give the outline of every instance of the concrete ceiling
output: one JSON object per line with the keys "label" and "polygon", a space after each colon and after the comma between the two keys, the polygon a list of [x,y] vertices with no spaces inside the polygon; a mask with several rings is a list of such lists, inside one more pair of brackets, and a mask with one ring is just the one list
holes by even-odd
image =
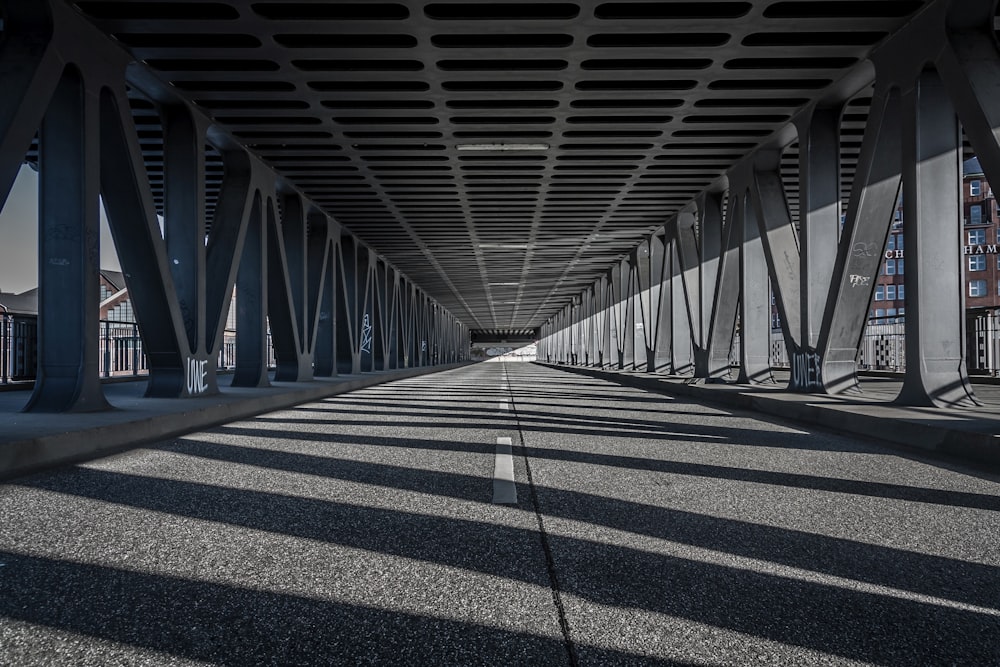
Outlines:
{"label": "concrete ceiling", "polygon": [[[72,3],[98,27],[107,32],[357,235],[387,258],[473,330],[511,333],[534,329],[741,158],[784,127],[796,111],[857,68],[868,52],[925,4],[920,0],[860,0],[645,2],[309,2],[82,0]],[[856,150],[867,109],[863,91],[845,115],[847,161]],[[156,143],[155,111],[137,99],[135,114],[149,128],[144,140]],[[222,166],[210,159],[209,178],[220,179]]]}

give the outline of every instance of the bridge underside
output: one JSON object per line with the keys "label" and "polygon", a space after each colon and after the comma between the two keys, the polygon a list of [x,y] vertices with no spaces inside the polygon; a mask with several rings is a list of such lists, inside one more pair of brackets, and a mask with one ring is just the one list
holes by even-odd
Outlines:
{"label": "bridge underside", "polygon": [[741,382],[768,380],[772,295],[793,364],[792,389],[838,393],[855,385],[857,353],[890,225],[902,192],[908,257],[907,376],[900,402],[954,407],[976,403],[964,369],[960,190],[962,157],[976,154],[991,182],[1000,183],[1000,86],[994,0],[876,0],[704,2],[161,2],[141,0],[0,1],[0,202],[26,159],[40,170],[38,379],[28,410],[82,411],[106,408],[96,370],[98,198],[104,202],[148,357],[151,396],[190,396],[217,392],[215,374],[230,295],[237,292],[237,386],[266,385],[268,334],[272,339],[280,380],[464,361],[472,335],[481,340],[540,339],[540,354],[551,361],[692,374],[711,381],[726,377],[737,331]]}

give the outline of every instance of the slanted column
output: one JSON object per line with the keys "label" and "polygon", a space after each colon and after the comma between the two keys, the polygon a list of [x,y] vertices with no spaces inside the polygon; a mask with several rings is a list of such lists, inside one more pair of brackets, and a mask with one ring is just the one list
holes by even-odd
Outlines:
{"label": "slanted column", "polygon": [[692,374],[694,370],[692,336],[692,325],[689,321],[684,282],[682,278],[683,268],[679,257],[680,249],[678,241],[671,241],[670,262],[670,284],[669,288],[670,298],[671,360],[670,366],[672,374],[685,375]]}
{"label": "slanted column", "polygon": [[635,351],[634,342],[634,313],[632,297],[633,293],[632,285],[633,277],[631,266],[628,258],[622,260],[614,269],[616,293],[614,296],[615,306],[617,341],[618,348],[617,369],[629,369],[633,368]]}
{"label": "slanted column", "polygon": [[726,353],[725,369],[720,369],[718,358],[713,358],[714,353],[711,336],[714,325],[712,318],[722,252],[722,228],[723,222],[721,194],[713,193],[699,196],[698,205],[700,221],[700,231],[698,237],[698,256],[701,260],[696,264],[699,275],[698,285],[697,308],[692,307],[691,317],[697,319],[697,344],[695,348],[695,374],[696,378],[716,379],[721,375],[728,372],[728,349]]}
{"label": "slanted column", "polygon": [[[353,238],[346,234],[342,234],[336,247],[337,266],[335,272],[336,281],[335,332],[336,367],[339,374],[356,374],[361,372],[361,362],[358,347],[355,343],[358,300],[358,279],[357,252]],[[417,365],[423,365],[423,355]]]}
{"label": "slanted column", "polygon": [[740,372],[736,382],[743,384],[751,384],[773,381],[770,364],[771,332],[768,270],[755,211],[749,200],[749,194],[745,187],[730,191],[730,197],[735,198],[733,210],[737,218],[734,222],[733,233],[739,235],[740,305],[741,341],[740,352]]}
{"label": "slanted column", "polygon": [[610,300],[611,287],[608,275],[603,275],[595,283],[596,294],[595,305],[596,313],[597,343],[596,358],[598,367],[603,369],[609,368],[611,363],[612,335],[613,327]]}
{"label": "slanted column", "polygon": [[[800,252],[780,173],[780,151],[761,151],[756,157],[751,182],[751,197],[759,230],[759,241],[762,245],[770,279],[771,293],[774,297],[786,346],[793,365],[801,346],[800,285]],[[801,391],[806,390],[796,382],[801,376],[794,371],[789,389]]]}
{"label": "slanted column", "polygon": [[[336,295],[335,291],[336,285],[335,272],[337,268],[336,259],[332,244],[328,241],[324,245],[325,260],[324,264],[325,269],[320,277],[320,297],[318,303],[319,310],[317,320],[314,360],[315,366],[315,375],[319,377],[336,376],[335,340],[336,318],[335,301]],[[339,236],[339,228],[335,233]]]}
{"label": "slanted column", "polygon": [[263,217],[263,201],[258,192],[254,197],[247,223],[247,228],[236,280],[236,366],[231,386],[246,387],[270,387],[268,374],[267,305],[267,245]]}
{"label": "slanted column", "polygon": [[[814,108],[799,118],[800,215],[799,220],[801,325],[801,345],[803,353],[815,356],[837,256],[841,213],[839,129],[842,107],[838,105],[833,107]],[[808,382],[803,388],[812,389]]]}
{"label": "slanted column", "polygon": [[594,309],[593,296],[593,287],[588,287],[581,296],[582,339],[582,348],[581,352],[582,356],[581,363],[589,367],[594,364],[594,358],[593,354],[594,346],[594,320],[593,313]]}
{"label": "slanted column", "polygon": [[[326,294],[328,290],[326,277],[331,264],[329,254],[330,222],[326,216],[313,212],[307,218],[307,263],[305,296],[307,301],[306,314],[300,336],[302,348],[308,355],[308,361],[312,362],[312,375],[317,376],[329,376],[332,372],[332,349],[330,337],[331,329],[321,327],[325,311],[327,321],[331,310]],[[324,340],[320,341],[321,329]]]}
{"label": "slanted column", "polygon": [[574,366],[582,365],[585,356],[583,350],[583,308],[579,301],[579,297],[573,297],[573,303],[570,307],[573,319],[573,344],[572,361]]}
{"label": "slanted column", "polygon": [[650,286],[658,295],[658,306],[655,312],[656,332],[653,354],[653,371],[672,373],[671,358],[673,317],[671,288],[672,282],[672,265],[673,243],[665,236],[655,235],[652,240],[658,244],[661,265],[656,284]]}
{"label": "slanted column", "polygon": [[[703,365],[698,377],[705,377],[708,382],[720,382],[730,374],[730,354],[732,350],[739,299],[738,240],[741,234],[734,230],[734,205],[731,201],[729,212],[725,220],[715,262],[717,266],[716,277],[713,281],[714,300],[710,305],[704,352],[701,356]],[[717,193],[706,197],[706,222],[718,215],[721,224],[722,194]]]}
{"label": "slanted column", "polygon": [[906,231],[904,248],[907,260],[906,373],[897,404],[943,407],[969,406],[977,403],[966,371],[964,358],[965,298],[960,234],[961,218],[962,148],[960,127],[952,104],[938,75],[932,72],[923,72],[912,88],[903,91],[903,202]]}
{"label": "slanted column", "polygon": [[306,350],[306,331],[308,327],[308,312],[306,296],[308,243],[306,218],[302,198],[296,194],[282,194],[281,199],[281,230],[287,270],[288,290],[290,294],[288,306],[300,335],[298,357]]}
{"label": "slanted column", "polygon": [[[375,357],[373,353],[374,337],[374,319],[373,314],[374,308],[375,290],[373,278],[375,258],[374,253],[365,247],[359,247],[357,255],[358,302],[360,309],[354,324],[358,333],[358,346],[360,358],[360,367],[362,372],[375,372]],[[434,329],[430,337],[434,345],[439,345],[438,334],[439,325],[435,312],[431,321]]]}
{"label": "slanted column", "polygon": [[97,96],[87,94],[83,77],[75,68],[68,68],[60,81],[41,124],[39,151],[40,185],[39,218],[39,288],[38,373],[33,392],[25,408],[28,412],[87,412],[109,409],[99,381],[99,216],[98,207],[100,164],[97,143],[99,136]]}
{"label": "slanted column", "polygon": [[886,239],[895,210],[900,187],[901,132],[900,127],[900,97],[898,89],[883,81],[877,81],[862,144],[831,282],[831,291],[822,326],[824,335],[818,344],[822,363],[820,375],[825,392],[836,393],[857,388],[856,363],[858,345],[864,330]]}
{"label": "slanted column", "polygon": [[[839,239],[840,209],[839,129],[841,106],[825,108],[811,108],[797,119],[799,138],[800,198],[799,243],[799,320],[798,345],[790,345],[789,357],[792,368],[790,389],[807,392],[823,390],[821,357],[817,349],[821,335],[824,313],[829,295]],[[792,308],[797,305],[786,300],[785,307]]]}

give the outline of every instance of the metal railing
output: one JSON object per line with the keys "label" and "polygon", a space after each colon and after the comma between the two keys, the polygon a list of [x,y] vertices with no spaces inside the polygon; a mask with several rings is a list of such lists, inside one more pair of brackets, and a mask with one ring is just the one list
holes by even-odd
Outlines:
{"label": "metal railing", "polygon": [[[857,361],[859,370],[871,370],[901,372],[905,371],[905,326],[903,317],[895,317],[873,318],[868,320],[858,351]],[[780,331],[771,331],[771,366],[775,368],[790,368],[790,363],[784,339]]]}
{"label": "metal railing", "polygon": [[[24,384],[29,385],[35,381],[37,362],[37,316],[6,313],[0,313],[0,385]],[[100,377],[104,379],[148,376],[147,361],[137,323],[131,322],[100,320],[99,349]],[[226,329],[217,367],[221,370],[232,370],[236,364],[236,330]],[[270,334],[267,335],[268,366],[272,368],[276,365]]]}
{"label": "metal railing", "polygon": [[33,382],[36,373],[37,359],[37,320],[36,316],[0,313],[0,384],[27,382]]}

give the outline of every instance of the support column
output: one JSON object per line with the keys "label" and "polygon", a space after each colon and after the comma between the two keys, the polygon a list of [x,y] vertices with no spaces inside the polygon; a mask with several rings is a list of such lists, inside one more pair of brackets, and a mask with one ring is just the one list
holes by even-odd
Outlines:
{"label": "support column", "polygon": [[672,343],[671,360],[671,373],[678,375],[691,375],[694,371],[692,336],[692,324],[689,319],[686,303],[687,296],[682,276],[683,270],[679,256],[680,252],[679,241],[673,241],[670,245],[672,246],[670,279],[671,339]]}
{"label": "support column", "polygon": [[333,244],[328,240],[325,246],[326,259],[324,263],[325,267],[321,280],[318,321],[317,325],[314,357],[315,375],[319,377],[331,377],[337,374],[335,337],[336,323],[336,310],[335,303],[337,282],[335,276],[337,269],[336,256]]}
{"label": "support column", "polygon": [[790,356],[800,348],[801,321],[800,312],[800,252],[780,173],[780,154],[777,150],[759,153],[753,172],[751,196],[755,208],[754,212],[759,229],[759,238],[762,243],[771,283],[771,289],[781,321],[782,331]]}
{"label": "support column", "polygon": [[723,222],[722,207],[722,195],[718,193],[703,193],[697,200],[700,228],[697,241],[699,261],[697,267],[699,273],[697,303],[696,309],[692,309],[691,317],[699,320],[695,329],[698,333],[694,350],[695,360],[695,377],[715,381],[728,372],[728,351],[725,352],[725,361],[720,364],[712,345],[714,301],[716,297],[716,286],[721,263]]}
{"label": "support column", "polygon": [[185,390],[187,395],[210,395],[218,393],[216,374],[218,358],[208,353],[206,335],[207,323],[206,272],[207,264],[205,202],[205,149],[207,121],[184,104],[169,104],[162,107],[164,164],[164,238],[169,267],[177,295],[191,356],[185,360]]}
{"label": "support column", "polygon": [[740,372],[737,382],[743,384],[754,384],[773,381],[770,362],[771,335],[771,318],[770,295],[767,264],[760,238],[760,227],[756,218],[756,211],[749,201],[749,194],[745,186],[730,191],[730,197],[735,198],[734,207],[738,220],[733,232],[739,234],[740,302],[741,345],[740,350],[741,359]]}
{"label": "support column", "polygon": [[231,386],[240,387],[270,387],[268,371],[267,297],[267,244],[263,218],[263,203],[259,191],[253,199],[236,280],[236,366]]}
{"label": "support column", "polygon": [[597,327],[597,337],[598,341],[597,360],[598,367],[606,369],[611,367],[612,359],[612,339],[613,331],[611,305],[611,288],[609,275],[605,274],[598,279],[595,284],[596,291]]}
{"label": "support column", "polygon": [[357,253],[353,238],[346,234],[342,234],[336,248],[337,261],[336,280],[336,327],[335,332],[336,366],[339,374],[356,374],[361,372],[359,348],[355,343],[358,296]]}
{"label": "support column", "polygon": [[965,299],[960,233],[961,215],[961,132],[953,106],[938,75],[932,72],[923,72],[912,88],[903,92],[903,186],[904,218],[906,226],[905,249],[907,259],[906,372],[902,391],[897,399],[898,404],[944,407],[968,406],[977,404],[966,370],[964,357]]}
{"label": "support column", "polygon": [[[320,348],[320,323],[325,308],[329,318],[329,305],[325,304],[327,285],[326,277],[329,271],[330,260],[329,243],[330,220],[324,215],[314,212],[307,216],[306,284],[305,289],[306,308],[300,333],[302,349],[312,363],[312,376],[318,376],[321,369],[327,377],[331,374],[332,347]],[[322,364],[318,358],[321,354],[326,356]],[[329,338],[329,328],[323,334]]]}
{"label": "support column", "polygon": [[75,68],[67,68],[57,87],[41,125],[39,151],[40,185],[39,218],[39,264],[38,373],[33,392],[25,408],[28,412],[88,412],[109,409],[99,381],[99,181],[100,168],[98,147],[99,133],[97,97],[86,93],[83,77]]}
{"label": "support column", "polygon": [[857,388],[857,352],[866,323],[884,248],[899,194],[901,162],[900,97],[898,89],[877,81],[866,127],[833,273],[822,329],[824,333],[817,347],[822,357],[821,379],[827,393],[838,393]]}
{"label": "support column", "polygon": [[671,354],[673,339],[673,306],[672,283],[674,244],[668,237],[661,237],[655,236],[654,239],[660,239],[662,256],[661,261],[662,265],[659,282],[653,288],[659,292],[659,307],[656,314],[657,322],[657,331],[654,354],[654,367],[656,372],[673,373]]}
{"label": "support column", "polygon": [[822,329],[822,322],[836,260],[840,231],[841,202],[840,185],[840,152],[839,131],[842,105],[832,107],[812,108],[809,114],[799,119],[799,158],[800,180],[799,219],[801,323],[801,344],[806,354],[815,354]]}
{"label": "support column", "polygon": [[717,267],[716,277],[711,281],[714,285],[713,299],[710,306],[703,359],[703,366],[698,374],[709,382],[720,382],[730,375],[730,356],[732,349],[740,294],[739,249],[740,232],[735,229],[734,201],[729,201],[729,211],[723,225],[721,217],[722,194],[706,197],[706,221],[718,216],[722,230],[715,263]]}

